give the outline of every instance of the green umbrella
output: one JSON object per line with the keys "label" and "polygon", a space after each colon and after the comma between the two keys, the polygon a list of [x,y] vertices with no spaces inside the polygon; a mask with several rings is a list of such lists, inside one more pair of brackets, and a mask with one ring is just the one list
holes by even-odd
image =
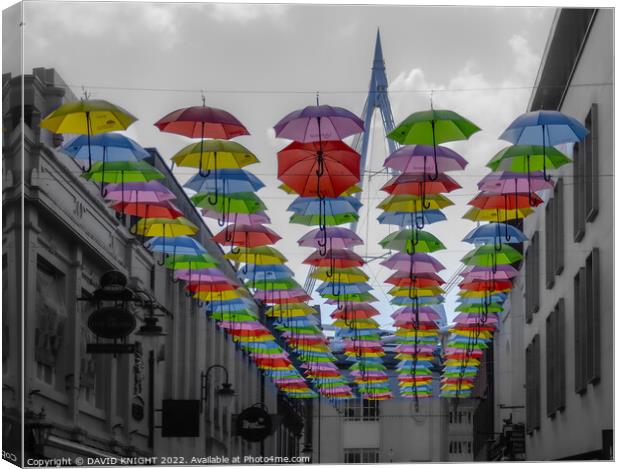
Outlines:
{"label": "green umbrella", "polygon": [[533,171],[540,171],[547,167],[558,168],[573,161],[554,147],[546,147],[535,145],[512,145],[501,150],[485,165],[495,172],[500,170],[521,173],[529,173]]}
{"label": "green umbrella", "polygon": [[324,293],[320,295],[324,298],[337,300],[342,303],[351,302],[370,302],[379,301],[372,294],[364,292],[366,293],[361,293],[339,294],[339,295],[328,293]]}
{"label": "green umbrella", "polygon": [[467,265],[483,266],[487,267],[514,263],[521,260],[523,257],[518,251],[508,245],[503,244],[499,252],[493,244],[480,246],[464,256],[461,261]]}
{"label": "green umbrella", "polygon": [[210,314],[210,317],[217,320],[230,321],[242,322],[249,321],[255,321],[259,319],[256,315],[252,314],[247,310],[241,310],[236,312],[214,312]]}
{"label": "green umbrella", "polygon": [[490,303],[486,305],[482,302],[479,304],[461,304],[456,307],[455,311],[472,314],[473,313],[499,313],[503,312],[503,306],[497,303]]}
{"label": "green umbrella", "polygon": [[99,182],[108,183],[143,182],[147,182],[154,179],[165,179],[163,174],[147,162],[141,160],[139,161],[118,161],[106,162],[100,161],[93,164],[89,171],[81,175],[88,180]]}
{"label": "green umbrella", "polygon": [[446,249],[442,242],[429,232],[416,229],[402,229],[390,234],[378,243],[385,249],[392,249],[409,254],[417,252],[433,252]]}
{"label": "green umbrella", "polygon": [[298,282],[292,279],[283,278],[285,279],[273,280],[258,280],[254,281],[246,282],[246,287],[250,288],[254,288],[264,290],[284,290],[296,288],[301,288]]}
{"label": "green umbrella", "polygon": [[402,121],[397,127],[388,134],[388,138],[396,141],[402,144],[413,144],[432,145],[435,168],[435,176],[428,178],[435,181],[438,177],[438,172],[436,152],[436,146],[445,142],[464,140],[468,139],[471,135],[480,130],[475,124],[458,114],[449,110],[434,110],[431,103],[431,110],[415,112]]}
{"label": "green umbrella", "polygon": [[165,263],[166,267],[170,269],[190,269],[194,270],[217,267],[219,264],[213,257],[207,254],[195,255],[178,254],[176,255],[167,256]]}

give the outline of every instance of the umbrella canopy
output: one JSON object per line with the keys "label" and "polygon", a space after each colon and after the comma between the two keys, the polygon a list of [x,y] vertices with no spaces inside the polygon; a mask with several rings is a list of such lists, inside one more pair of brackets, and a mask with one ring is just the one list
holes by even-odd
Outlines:
{"label": "umbrella canopy", "polygon": [[522,259],[524,257],[517,251],[508,245],[502,245],[499,251],[495,246],[489,245],[483,245],[465,255],[461,260],[466,265],[488,266],[506,264],[512,264]]}
{"label": "umbrella canopy", "polygon": [[238,262],[245,262],[251,264],[266,265],[287,263],[287,258],[282,255],[278,250],[269,246],[261,246],[259,247],[240,247],[238,251],[228,253],[223,257]]}
{"label": "umbrella canopy", "polygon": [[206,249],[197,241],[187,236],[179,236],[167,239],[162,236],[157,236],[148,240],[144,245],[149,249],[158,252],[163,252],[174,256],[181,255],[199,256],[206,253]]}
{"label": "umbrella canopy", "polygon": [[497,244],[498,242],[502,243],[520,243],[526,241],[527,237],[517,228],[511,225],[504,223],[487,223],[489,224],[482,225],[469,232],[462,240],[469,243],[484,243],[488,244],[492,243]]}
{"label": "umbrella canopy", "polygon": [[435,180],[429,180],[422,174],[413,174],[405,173],[400,175],[393,177],[380,189],[391,194],[407,194],[414,195],[435,194],[445,192],[451,192],[462,187],[452,178],[445,174],[439,174]]}
{"label": "umbrella canopy", "polygon": [[[172,157],[172,161],[178,166],[198,168],[200,176],[208,177],[211,171],[217,172],[220,169],[238,169],[248,165],[256,163],[259,161],[255,155],[242,145],[236,142],[218,139],[212,139],[189,144],[178,152]],[[207,173],[203,173],[206,169]]]}
{"label": "umbrella canopy", "polygon": [[156,203],[174,199],[177,197],[171,191],[160,182],[156,180],[151,180],[146,182],[133,182],[115,183],[107,184],[105,188],[105,198],[109,200],[120,201],[131,203]]}
{"label": "umbrella canopy", "polygon": [[243,192],[224,196],[220,196],[215,200],[212,199],[210,193],[200,193],[191,197],[191,201],[198,207],[207,209],[218,212],[225,215],[231,213],[243,213],[248,214],[255,213],[266,210],[266,207],[260,198],[252,192]]}
{"label": "umbrella canopy", "polygon": [[[167,258],[165,264],[167,268],[176,270],[181,269],[193,270],[197,271],[200,269],[206,269],[218,266],[219,264],[217,260],[206,253],[204,248],[202,252],[186,253],[177,253]],[[147,243],[152,242],[152,240],[148,242]]]}
{"label": "umbrella canopy", "polygon": [[412,266],[415,273],[435,273],[445,269],[445,266],[431,256],[425,253],[417,252],[414,254],[396,253],[380,263],[381,265],[394,270],[401,271],[409,271]]}
{"label": "umbrella canopy", "polygon": [[279,235],[263,225],[257,225],[231,224],[212,238],[220,244],[225,245],[252,247],[264,246],[276,243],[282,238]]}
{"label": "umbrella canopy", "polygon": [[477,185],[480,190],[488,193],[505,194],[524,193],[537,192],[542,190],[553,189],[554,185],[553,181],[548,181],[545,179],[542,171],[531,171],[529,175],[521,173],[505,171],[497,171],[489,174],[482,178]]}
{"label": "umbrella canopy", "polygon": [[520,218],[522,219],[528,216],[534,212],[531,207],[528,206],[517,209],[510,209],[506,210],[502,208],[488,209],[480,209],[476,207],[470,208],[463,216],[464,219],[468,219],[474,221],[480,221],[503,222]]}
{"label": "umbrella canopy", "polygon": [[309,142],[336,140],[341,140],[347,137],[364,131],[364,124],[362,120],[346,109],[339,107],[320,105],[310,106],[291,112],[279,121],[274,127],[276,137],[289,139],[304,143]]}
{"label": "umbrella canopy", "polygon": [[216,219],[220,220],[222,224],[229,223],[254,224],[260,224],[271,223],[271,219],[269,217],[264,211],[260,211],[253,213],[235,213],[229,212],[221,213],[208,208],[201,210],[202,215],[208,218]]}
{"label": "umbrella canopy", "polygon": [[165,201],[148,203],[140,202],[114,202],[111,206],[115,211],[130,215],[136,216],[140,218],[148,218],[152,217],[159,218],[175,219],[183,216],[183,212],[168,200],[163,200]]}
{"label": "umbrella canopy", "polygon": [[[117,130],[125,130],[138,119],[124,109],[104,100],[94,100],[84,99],[63,104],[46,116],[40,123],[40,127],[56,133],[63,133],[87,135],[87,146],[90,140],[90,136]],[[87,170],[91,170],[92,160],[92,152],[89,152],[89,166]]]}
{"label": "umbrella canopy", "polygon": [[326,227],[324,233],[319,229],[312,230],[297,241],[300,246],[318,248],[322,246],[322,243],[325,236],[329,239],[330,246],[335,249],[344,249],[353,246],[362,245],[363,241],[356,233],[349,229],[341,227]]}
{"label": "umbrella canopy", "polygon": [[207,138],[228,139],[243,135],[249,135],[249,133],[240,121],[231,114],[226,111],[217,108],[205,106],[203,101],[203,106],[195,106],[176,110],[166,115],[154,124],[160,131],[173,133],[192,138]]}
{"label": "umbrella canopy", "polygon": [[118,183],[122,184],[132,182],[147,182],[156,179],[164,179],[165,177],[162,173],[151,165],[144,161],[121,161],[105,162],[101,161],[94,163],[90,169],[82,175],[85,179],[98,182],[111,183]]}
{"label": "umbrella canopy", "polygon": [[140,220],[131,228],[131,232],[137,234],[150,237],[175,237],[187,235],[192,235],[197,233],[199,228],[190,221],[184,217],[179,217],[174,219],[164,218],[145,218]]}
{"label": "umbrella canopy", "polygon": [[451,141],[464,140],[468,139],[471,135],[480,130],[477,126],[465,118],[452,111],[446,110],[431,110],[429,111],[422,111],[413,113],[404,120],[392,131],[388,135],[388,137],[402,144],[408,144],[412,143],[436,146],[442,143]]}
{"label": "umbrella canopy", "polygon": [[182,186],[199,193],[209,193],[218,190],[226,194],[241,192],[252,192],[260,190],[264,185],[261,180],[251,173],[243,169],[233,168],[219,169],[217,173],[213,172],[208,176],[203,176],[196,174]]}
{"label": "umbrella canopy", "polygon": [[304,260],[302,263],[312,265],[319,267],[327,267],[332,266],[335,268],[358,267],[362,266],[365,262],[360,256],[353,252],[343,249],[330,249],[323,255],[316,251]]}
{"label": "umbrella canopy", "polygon": [[446,249],[442,242],[429,232],[413,229],[402,229],[390,234],[378,243],[385,249],[391,249],[410,254],[417,252],[433,252]]}
{"label": "umbrella canopy", "polygon": [[467,166],[468,162],[460,155],[449,148],[437,145],[434,149],[432,145],[404,145],[388,156],[384,162],[384,166],[404,173],[427,174],[431,174],[434,169],[434,164],[433,157],[437,162],[437,168],[440,173],[448,171],[463,170]]}
{"label": "umbrella canopy", "polygon": [[97,161],[138,161],[151,155],[135,141],[119,133],[110,132],[93,135],[90,138],[86,135],[80,135],[76,137],[62,147],[61,151],[74,158],[84,160],[89,159],[89,153],[91,160]]}
{"label": "umbrella canopy", "polygon": [[392,195],[383,200],[377,207],[382,209],[387,212],[421,212],[425,209],[442,209],[449,206],[454,205],[454,203],[441,194],[434,194],[423,197],[415,195],[403,194]]}
{"label": "umbrella canopy", "polygon": [[512,145],[501,150],[485,165],[494,171],[500,170],[509,171],[517,173],[530,173],[534,171],[541,171],[546,168],[558,168],[573,161],[554,147],[545,147],[538,145]]}
{"label": "umbrella canopy", "polygon": [[421,230],[421,226],[447,220],[446,217],[440,210],[424,210],[417,212],[384,212],[376,218],[380,224],[389,224],[398,225],[399,227],[414,226],[418,226]]}
{"label": "umbrella canopy", "polygon": [[567,116],[558,111],[550,110],[539,110],[526,113],[516,118],[500,136],[500,139],[509,141],[515,144],[537,145],[551,147],[562,143],[577,142],[583,140],[589,131],[576,119],[570,116]]}
{"label": "umbrella canopy", "polygon": [[343,142],[337,140],[333,141],[302,143],[298,141],[293,142],[278,153],[278,178],[302,197],[337,197],[360,180],[360,155],[354,150]]}

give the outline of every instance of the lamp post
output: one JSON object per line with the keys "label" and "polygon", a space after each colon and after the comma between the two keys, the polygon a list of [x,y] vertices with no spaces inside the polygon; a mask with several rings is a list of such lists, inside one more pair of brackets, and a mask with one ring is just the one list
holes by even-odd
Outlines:
{"label": "lamp post", "polygon": [[[219,364],[215,364],[208,367],[206,371],[201,373],[201,413],[203,409],[203,401],[206,405],[208,402],[209,380],[209,376],[212,370],[218,368],[224,371],[225,375],[225,381],[220,388],[216,390],[216,394],[224,407],[228,407],[232,403],[235,393],[229,380],[229,376],[227,368]],[[207,410],[208,412],[208,405]]]}

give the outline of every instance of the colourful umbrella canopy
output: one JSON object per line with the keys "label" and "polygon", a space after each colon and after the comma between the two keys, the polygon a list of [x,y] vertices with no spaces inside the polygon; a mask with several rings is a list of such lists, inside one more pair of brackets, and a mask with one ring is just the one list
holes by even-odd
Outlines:
{"label": "colourful umbrella canopy", "polygon": [[491,193],[508,194],[537,192],[543,190],[554,188],[554,183],[545,179],[542,171],[531,171],[529,175],[521,173],[505,171],[493,172],[483,177],[477,185],[480,190],[486,192]]}
{"label": "colourful umbrella canopy", "polygon": [[219,265],[218,261],[206,253],[206,252],[203,248],[202,252],[188,253],[176,253],[175,255],[171,256],[166,259],[166,267],[170,269],[182,269],[193,270],[206,269],[218,266]]}
{"label": "colourful umbrella canopy", "polygon": [[517,173],[530,173],[534,171],[542,171],[546,168],[558,168],[573,161],[554,147],[545,147],[538,145],[512,145],[501,150],[485,165],[494,171],[500,170],[509,171]]}
{"label": "colourful umbrella canopy", "polygon": [[200,193],[191,197],[191,201],[198,207],[215,211],[223,214],[236,213],[252,214],[266,210],[266,207],[260,198],[252,192],[245,192],[243,193],[236,193],[229,195],[213,198],[211,193]]}
{"label": "colourful umbrella canopy", "polygon": [[256,163],[260,160],[245,147],[237,142],[218,139],[211,139],[193,143],[186,146],[178,152],[172,157],[172,161],[178,166],[198,168],[200,171],[198,176],[203,176],[202,170],[209,170],[204,177],[210,176],[210,171],[217,171],[221,169],[238,169],[248,165]]}
{"label": "colourful umbrella canopy", "polygon": [[362,270],[357,267],[353,267],[336,269],[330,274],[330,269],[324,267],[320,267],[310,274],[310,277],[325,281],[330,281],[334,279],[339,282],[346,283],[364,282],[368,280],[369,276]]}
{"label": "colourful umbrella canopy", "polygon": [[151,180],[147,182],[132,182],[116,183],[106,184],[104,197],[109,200],[129,202],[130,203],[155,203],[175,199],[176,197],[171,191],[160,182],[156,180]]}
{"label": "colourful umbrella canopy", "polygon": [[148,240],[144,245],[149,249],[158,252],[163,252],[174,256],[181,255],[187,255],[198,256],[206,253],[206,249],[194,239],[187,236],[179,236],[172,238],[168,238],[161,236],[157,236]]}
{"label": "colourful umbrella canopy", "polygon": [[324,233],[319,229],[312,230],[297,241],[300,246],[317,248],[321,247],[325,236],[329,239],[329,245],[335,249],[343,249],[363,244],[363,240],[354,232],[349,229],[341,227],[325,227]]}
{"label": "colourful umbrella canopy", "polygon": [[[125,130],[138,119],[124,109],[104,100],[93,100],[85,99],[78,101],[70,102],[63,104],[46,116],[40,123],[40,127],[56,133],[63,133],[87,135],[87,143],[90,136],[117,130]],[[89,154],[89,171],[92,164],[92,150]]]}
{"label": "colourful umbrella canopy", "polygon": [[528,207],[535,207],[542,204],[544,201],[536,194],[523,195],[519,194],[510,197],[506,196],[489,193],[480,193],[467,203],[482,210],[502,209],[506,211],[518,209],[522,209]]}
{"label": "colourful umbrella canopy", "polygon": [[522,259],[524,257],[517,251],[508,245],[502,245],[498,251],[495,246],[489,245],[483,245],[465,255],[461,260],[464,264],[469,265],[488,266],[506,264],[512,264]]}
{"label": "colourful umbrella canopy", "polygon": [[403,194],[418,195],[442,193],[443,192],[451,192],[462,187],[453,179],[448,175],[440,173],[435,180],[429,180],[424,174],[415,174],[405,173],[393,177],[380,189],[393,195]]}
{"label": "colourful umbrella canopy", "polygon": [[445,246],[435,236],[428,232],[415,229],[402,229],[390,234],[378,243],[385,249],[391,249],[410,254],[417,252],[433,252],[445,249]]}
{"label": "colourful umbrella canopy", "polygon": [[140,202],[114,202],[111,206],[115,211],[130,215],[136,216],[142,218],[149,218],[153,217],[158,218],[167,218],[172,219],[182,217],[184,213],[168,200],[163,200],[165,201],[148,203]]}
{"label": "colourful umbrella canopy", "polygon": [[416,226],[420,228],[425,225],[447,220],[445,216],[440,210],[422,210],[418,212],[384,212],[376,218],[380,224],[390,224],[397,225],[401,227],[412,226]]}
{"label": "colourful umbrella canopy", "polygon": [[583,140],[586,136],[588,131],[580,122],[571,116],[567,116],[558,111],[550,110],[539,110],[526,113],[516,118],[500,136],[500,139],[509,141],[515,144],[537,145],[551,147],[563,143],[575,142]]}
{"label": "colourful umbrella canopy", "polygon": [[452,111],[446,110],[432,110],[428,111],[422,111],[413,113],[404,120],[392,131],[388,135],[388,137],[402,144],[409,144],[411,143],[429,145],[435,146],[442,143],[451,141],[464,140],[468,139],[472,134],[480,130],[477,126],[465,118]]}
{"label": "colourful umbrella canopy", "polygon": [[216,219],[220,220],[222,224],[230,223],[253,224],[260,224],[271,223],[271,220],[264,211],[260,211],[248,214],[242,213],[238,213],[226,212],[222,213],[209,209],[202,209],[201,211],[202,215],[208,218]]}
{"label": "colourful umbrella canopy", "polygon": [[305,143],[294,141],[278,153],[278,178],[302,197],[337,197],[360,180],[360,155],[342,141],[332,141]]}
{"label": "colourful umbrella canopy", "polygon": [[225,169],[219,169],[217,173],[213,172],[207,176],[203,176],[196,174],[186,182],[183,186],[198,193],[211,193],[217,190],[226,194],[241,192],[253,192],[261,189],[265,186],[255,175],[243,169],[227,168]]}
{"label": "colourful umbrella canopy", "polygon": [[459,154],[447,147],[427,145],[417,145],[404,145],[388,156],[384,162],[384,166],[404,173],[431,174],[435,167],[434,158],[436,159],[438,172],[441,173],[448,171],[463,170],[467,166],[468,162]]}
{"label": "colourful umbrella canopy", "polygon": [[261,246],[259,247],[254,247],[250,248],[242,247],[237,251],[228,253],[224,257],[228,259],[239,262],[244,262],[252,264],[264,265],[271,264],[283,264],[288,260],[277,250],[269,246]]}
{"label": "colourful umbrella canopy", "polygon": [[190,221],[184,217],[173,218],[175,219],[163,218],[144,218],[140,220],[131,228],[131,232],[137,234],[150,237],[173,237],[196,234],[198,232],[199,228]]}
{"label": "colourful umbrella canopy", "polygon": [[506,210],[502,208],[494,209],[482,209],[475,207],[470,208],[462,218],[467,219],[474,221],[481,221],[504,222],[508,220],[512,220],[521,218],[522,219],[533,213],[533,209],[530,206],[517,209],[510,209]]}
{"label": "colourful umbrella canopy", "polygon": [[282,238],[279,235],[263,225],[256,224],[252,225],[236,224],[231,224],[212,238],[220,244],[225,245],[252,247],[264,246],[276,243]]}
{"label": "colourful umbrella canopy", "polygon": [[322,226],[329,226],[340,225],[346,223],[351,223],[359,220],[359,214],[352,212],[347,213],[343,213],[332,215],[326,215],[322,216],[318,214],[314,215],[305,215],[293,214],[290,218],[290,223],[299,224],[309,226],[321,225]]}
{"label": "colourful umbrella canopy", "polygon": [[93,164],[90,169],[82,175],[86,179],[98,182],[111,183],[118,183],[122,184],[132,182],[146,182],[155,179],[164,179],[165,177],[162,173],[145,161],[122,161],[104,162],[100,161]]}
{"label": "colourful umbrella canopy", "polygon": [[151,155],[135,141],[119,133],[109,132],[111,133],[102,133],[88,137],[87,135],[80,135],[74,138],[62,147],[61,151],[70,156],[77,159],[86,160],[90,158],[95,161],[104,161],[108,162],[117,161],[138,161]]}
{"label": "colourful umbrella canopy", "polygon": [[343,108],[317,104],[317,106],[310,106],[291,112],[274,125],[275,135],[279,138],[285,138],[301,142],[311,142],[337,140],[341,140],[347,137],[364,131],[364,124],[362,120],[349,111]]}
{"label": "colourful umbrella canopy", "polygon": [[396,253],[380,263],[381,265],[394,270],[401,271],[409,271],[412,266],[415,273],[435,273],[445,269],[445,266],[431,256],[425,253],[417,252],[414,254]]}
{"label": "colourful umbrella canopy", "polygon": [[521,243],[527,240],[527,237],[517,228],[511,225],[504,223],[487,223],[489,224],[482,225],[469,232],[462,240],[469,243],[484,243],[488,244],[507,243]]}
{"label": "colourful umbrella canopy", "polygon": [[332,266],[335,268],[360,267],[365,263],[363,259],[354,252],[343,249],[330,249],[323,255],[316,251],[304,260],[302,263],[312,265],[319,267],[328,267]]}
{"label": "colourful umbrella canopy", "polygon": [[160,131],[173,133],[192,138],[209,138],[228,139],[243,135],[249,135],[247,129],[231,114],[226,111],[212,107],[204,106],[204,102],[202,106],[196,106],[179,109],[170,113],[162,118],[154,124]]}
{"label": "colourful umbrella canopy", "polygon": [[434,210],[438,209],[442,209],[449,206],[454,205],[454,203],[441,194],[434,194],[423,197],[415,195],[401,194],[399,195],[392,195],[383,200],[377,207],[382,209],[387,212],[420,212],[426,209],[430,209]]}

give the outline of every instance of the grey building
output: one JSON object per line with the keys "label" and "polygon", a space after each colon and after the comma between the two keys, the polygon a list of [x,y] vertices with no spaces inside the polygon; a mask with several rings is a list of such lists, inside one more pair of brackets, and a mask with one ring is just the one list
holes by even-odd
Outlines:
{"label": "grey building", "polygon": [[[584,142],[559,148],[573,158],[573,163],[558,169],[555,188],[545,204],[524,221],[524,231],[529,239],[524,248],[524,266],[506,305],[494,342],[495,372],[495,431],[500,434],[517,423],[524,426],[525,459],[531,460],[576,459],[610,459],[612,454],[613,428],[613,183],[614,179],[613,120],[613,9],[560,9],[555,16],[534,89],[528,106],[529,110],[554,109],[576,118],[591,132]],[[510,439],[505,439],[500,451],[506,450]]]}
{"label": "grey building", "polygon": [[[76,99],[55,70],[38,68],[24,77],[3,75],[3,350],[3,448],[20,459],[22,429],[25,436],[24,463],[29,458],[80,458],[113,457],[158,459],[123,459],[124,463],[155,462],[159,464],[191,463],[190,457],[298,456],[303,425],[303,403],[285,399],[245,354],[206,315],[194,299],[187,297],[181,283],[174,284],[171,271],[157,264],[157,258],[127,228],[136,220],[120,220],[102,198],[96,185],[80,177],[82,170],[75,161],[56,150],[62,138],[39,128],[40,119],[64,102]],[[138,325],[126,341],[135,345],[134,353],[87,353],[88,345],[97,341],[86,323],[95,306],[83,300],[99,288],[101,275],[111,270],[120,271],[128,280],[128,287],[156,308],[155,315],[166,336],[137,335],[151,309],[137,305],[131,306]],[[177,196],[176,204],[200,230],[197,238],[220,263],[220,269],[234,278],[235,272],[211,237],[211,233],[156,150],[150,149],[152,163],[167,176],[164,182]],[[262,403],[274,418],[274,432],[261,443],[250,443],[237,436],[234,430],[235,415],[257,403]],[[164,436],[162,405],[182,401],[200,402],[197,435],[190,437]],[[217,393],[225,379],[221,367],[211,369],[207,381],[201,376],[212,364],[225,366],[236,395],[227,407]]]}

